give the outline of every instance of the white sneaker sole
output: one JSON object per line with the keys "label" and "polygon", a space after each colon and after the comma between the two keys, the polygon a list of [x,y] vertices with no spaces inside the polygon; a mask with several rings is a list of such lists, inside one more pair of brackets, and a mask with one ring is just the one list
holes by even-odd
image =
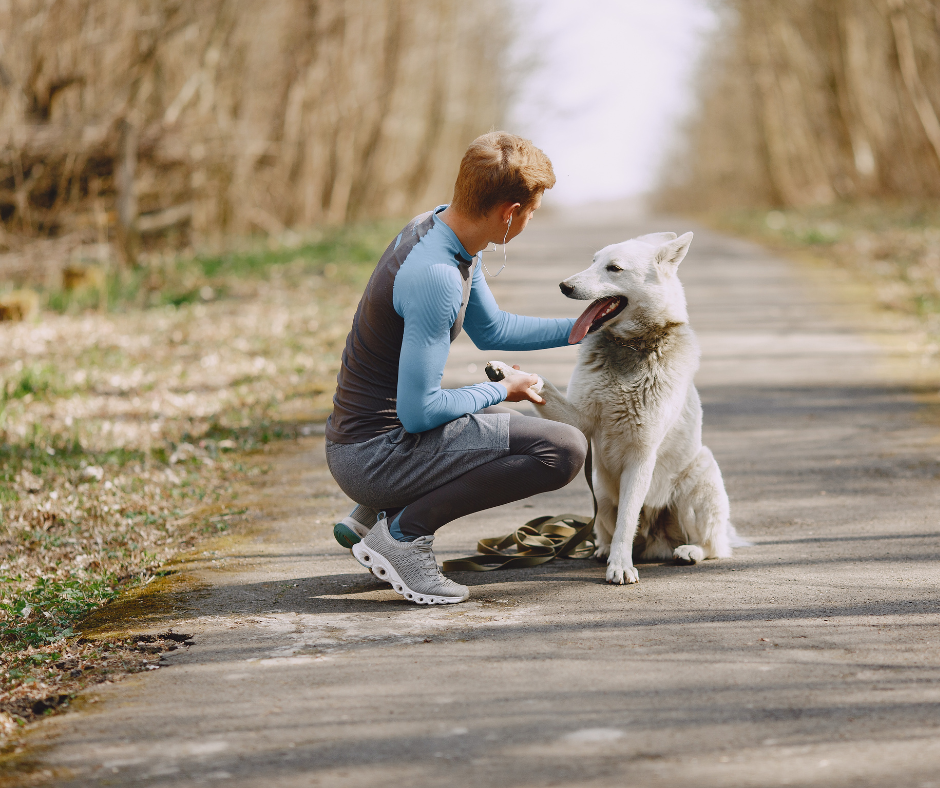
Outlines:
{"label": "white sneaker sole", "polygon": [[418,593],[411,590],[402,580],[394,568],[385,557],[365,546],[363,542],[359,542],[352,547],[352,552],[357,561],[379,579],[389,583],[395,591],[409,601],[422,605],[445,604],[455,604],[466,600],[469,596],[452,597]]}

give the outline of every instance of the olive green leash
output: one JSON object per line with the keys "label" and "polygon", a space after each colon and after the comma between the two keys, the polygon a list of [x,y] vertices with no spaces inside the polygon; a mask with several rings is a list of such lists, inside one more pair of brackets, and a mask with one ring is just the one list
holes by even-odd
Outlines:
{"label": "olive green leash", "polygon": [[563,514],[554,517],[546,515],[533,519],[506,536],[483,539],[477,543],[478,555],[443,562],[443,571],[491,571],[499,569],[516,569],[540,565],[559,557],[582,558],[590,557],[595,552],[592,538],[593,518],[570,514]]}
{"label": "olive green leash", "polygon": [[584,469],[593,500],[594,514],[591,518],[582,515],[564,514],[553,516],[546,515],[532,519],[508,535],[483,539],[478,542],[476,555],[442,562],[444,571],[469,571],[482,572],[503,569],[517,569],[541,565],[560,557],[582,559],[592,557],[596,548],[592,534],[597,511],[597,504],[592,481],[592,455],[589,444]]}

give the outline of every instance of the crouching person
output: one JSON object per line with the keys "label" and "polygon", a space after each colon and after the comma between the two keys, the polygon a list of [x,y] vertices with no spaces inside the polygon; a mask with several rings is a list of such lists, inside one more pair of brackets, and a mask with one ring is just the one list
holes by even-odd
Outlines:
{"label": "crouching person", "polygon": [[325,432],[328,468],[343,491],[359,505],[333,529],[338,543],[351,548],[356,559],[408,600],[421,604],[457,603],[469,598],[469,589],[441,575],[432,548],[435,531],[459,517],[564,486],[577,474],[585,458],[588,443],[582,433],[571,426],[527,416],[499,406],[499,402],[543,401],[530,387],[539,379],[530,374],[454,389],[442,389],[440,384],[451,343],[463,328],[480,350],[528,350],[566,346],[574,320],[518,316],[500,310],[484,278],[480,253],[490,242],[505,243],[521,233],[555,179],[550,160],[528,140],[503,132],[491,132],[473,141],[461,162],[452,203],[417,216],[393,240],[379,262],[360,301],[344,351],[332,413]]}

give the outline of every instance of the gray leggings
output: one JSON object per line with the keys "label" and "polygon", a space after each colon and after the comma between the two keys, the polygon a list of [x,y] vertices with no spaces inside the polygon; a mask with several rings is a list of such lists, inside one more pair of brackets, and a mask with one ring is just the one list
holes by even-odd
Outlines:
{"label": "gray leggings", "polygon": [[[490,432],[501,445],[473,451],[449,446],[446,437],[428,436],[437,451],[430,453],[415,452],[389,453],[389,446],[375,438],[375,448],[360,444],[327,444],[327,457],[330,469],[340,487],[358,503],[393,514],[405,507],[400,519],[401,530],[407,537],[431,534],[446,523],[466,515],[563,487],[575,477],[583,464],[587,450],[587,440],[579,430],[568,425],[523,415],[507,408],[495,406],[462,418],[497,425]],[[407,484],[410,494],[401,495],[401,486],[384,483],[385,479],[418,479],[418,484]],[[382,462],[368,462],[367,452]],[[465,455],[457,462],[452,461],[455,453]],[[448,425],[443,426],[443,436],[448,435]],[[508,421],[508,442],[504,437]]]}

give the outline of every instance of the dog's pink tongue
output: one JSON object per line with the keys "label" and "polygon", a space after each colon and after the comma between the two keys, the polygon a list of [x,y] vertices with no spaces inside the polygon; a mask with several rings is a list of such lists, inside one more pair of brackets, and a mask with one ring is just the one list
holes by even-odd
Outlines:
{"label": "dog's pink tongue", "polygon": [[593,302],[582,314],[577,320],[572,329],[569,335],[568,344],[576,344],[582,340],[588,333],[593,323],[604,309],[615,299],[613,298],[604,298]]}

